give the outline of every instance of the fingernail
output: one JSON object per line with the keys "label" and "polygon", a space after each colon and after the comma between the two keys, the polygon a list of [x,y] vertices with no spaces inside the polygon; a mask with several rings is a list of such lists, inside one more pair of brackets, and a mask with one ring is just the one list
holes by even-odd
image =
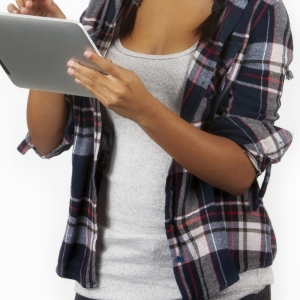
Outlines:
{"label": "fingernail", "polygon": [[75,63],[72,61],[68,61],[67,66],[70,67],[74,67]]}
{"label": "fingernail", "polygon": [[13,10],[14,15],[15,14],[18,14],[18,11],[17,10]]}
{"label": "fingernail", "polygon": [[84,54],[84,55],[86,58],[90,58],[92,55],[93,54],[89,51],[86,51]]}
{"label": "fingernail", "polygon": [[75,71],[73,69],[69,68],[67,71],[69,75],[70,73],[70,75],[74,74]]}

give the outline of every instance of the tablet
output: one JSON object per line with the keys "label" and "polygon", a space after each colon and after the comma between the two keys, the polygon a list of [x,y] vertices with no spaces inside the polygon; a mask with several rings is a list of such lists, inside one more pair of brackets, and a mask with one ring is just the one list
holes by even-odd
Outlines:
{"label": "tablet", "polygon": [[94,97],[91,93],[81,86],[75,83],[74,78],[67,74],[67,62],[72,59],[80,63],[104,73],[98,66],[84,57],[84,53],[87,49],[93,51],[100,55],[98,50],[84,28],[83,25],[76,21],[23,15],[17,14],[0,13],[0,64],[15,86],[23,88],[90,97]]}

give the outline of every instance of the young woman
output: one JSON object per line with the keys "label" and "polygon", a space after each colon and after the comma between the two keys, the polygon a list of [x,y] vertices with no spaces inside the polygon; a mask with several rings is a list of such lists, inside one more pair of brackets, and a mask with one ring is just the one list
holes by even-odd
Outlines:
{"label": "young woman", "polygon": [[[29,134],[18,149],[23,153],[32,147],[41,157],[50,158],[74,146],[70,214],[56,272],[61,276],[76,280],[76,299],[270,299],[270,285],[274,281],[271,266],[276,253],[276,242],[272,226],[262,201],[270,175],[271,164],[279,161],[291,143],[292,138],[289,132],[273,125],[277,119],[284,78],[289,74],[288,67],[292,59],[292,38],[287,14],[282,1],[244,0],[142,0],[92,0],[81,19],[103,57],[90,52],[84,54],[106,71],[105,75],[70,61],[66,70],[75,81],[94,94],[95,98],[87,98],[36,91],[30,91],[28,103],[28,122]],[[11,4],[8,8],[9,12],[63,18],[64,14],[52,0],[17,0],[17,6]],[[256,178],[265,170],[265,179],[260,189]]]}

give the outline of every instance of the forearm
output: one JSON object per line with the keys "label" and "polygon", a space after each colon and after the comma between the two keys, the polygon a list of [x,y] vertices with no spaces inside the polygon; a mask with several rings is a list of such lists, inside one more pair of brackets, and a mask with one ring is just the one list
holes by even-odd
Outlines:
{"label": "forearm", "polygon": [[202,180],[220,189],[235,195],[239,195],[249,188],[255,177],[255,170],[251,162],[241,148],[231,140],[201,131],[179,117],[162,104],[149,93],[137,75],[133,72],[119,67],[105,59],[91,52],[85,52],[87,56],[110,75],[104,76],[98,72],[76,63],[71,60],[68,64],[69,68],[68,73],[75,78],[77,83],[81,85],[91,92],[106,107],[123,117],[128,118],[134,121],[159,145],[172,157],[181,165],[190,172]]}
{"label": "forearm", "polygon": [[149,102],[152,106],[136,121],[146,133],[183,167],[200,179],[220,189],[235,195],[241,195],[252,183],[256,174],[254,167],[239,145],[228,139],[210,134],[196,128],[178,116],[168,109],[157,100]]}
{"label": "forearm", "polygon": [[27,107],[27,122],[29,131],[33,144],[42,156],[49,153],[57,147],[62,142],[64,134],[64,128],[68,119],[68,107],[65,99],[65,95],[47,92],[30,90]]}

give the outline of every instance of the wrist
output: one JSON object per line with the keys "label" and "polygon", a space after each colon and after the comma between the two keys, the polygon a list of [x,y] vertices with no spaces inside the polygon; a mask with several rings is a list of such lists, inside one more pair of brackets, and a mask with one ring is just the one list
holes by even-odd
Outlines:
{"label": "wrist", "polygon": [[161,114],[164,114],[165,110],[169,111],[167,107],[166,107],[158,100],[150,94],[148,94],[150,95],[143,99],[144,105],[143,109],[137,114],[135,120],[132,120],[135,122],[143,129],[147,131],[147,129],[150,129],[153,125],[158,120],[162,117]]}

